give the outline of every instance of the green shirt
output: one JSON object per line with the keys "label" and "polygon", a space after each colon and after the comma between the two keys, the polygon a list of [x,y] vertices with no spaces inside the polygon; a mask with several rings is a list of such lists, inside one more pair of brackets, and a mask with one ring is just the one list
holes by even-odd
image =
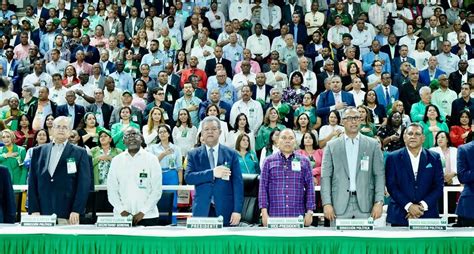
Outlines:
{"label": "green shirt", "polygon": [[[127,149],[123,142],[123,138],[124,130],[122,130],[124,127],[124,125],[120,122],[112,125],[111,131],[113,140],[117,148],[118,148],[124,151],[125,150]],[[139,125],[131,121],[130,122],[129,126],[135,128],[141,133]]]}
{"label": "green shirt", "polygon": [[263,125],[259,128],[256,139],[256,143],[255,146],[256,146],[255,150],[260,150],[264,147],[270,142],[269,139],[271,132],[276,129],[280,130],[280,131],[286,128],[285,126],[281,124],[277,124],[275,128],[272,128],[267,125]]}
{"label": "green shirt", "polygon": [[23,165],[24,160],[26,155],[26,150],[22,147],[14,144],[12,151],[13,153],[17,153],[16,157],[5,158],[4,155],[8,154],[8,150],[6,147],[2,147],[0,151],[0,165],[7,167],[12,178],[12,184],[17,185],[22,185],[26,184],[27,173],[27,169]]}

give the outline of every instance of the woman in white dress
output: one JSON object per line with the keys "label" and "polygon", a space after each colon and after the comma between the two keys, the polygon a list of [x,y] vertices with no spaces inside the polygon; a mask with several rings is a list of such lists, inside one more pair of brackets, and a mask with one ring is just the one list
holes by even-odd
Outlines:
{"label": "woman in white dress", "polygon": [[173,129],[172,134],[175,145],[180,148],[182,156],[186,156],[188,152],[192,149],[197,141],[197,128],[191,124],[191,118],[188,110],[183,108],[183,109],[179,110],[178,115],[178,119],[176,125]]}
{"label": "woman in white dress", "polygon": [[415,63],[418,70],[422,70],[427,68],[428,66],[428,59],[432,56],[429,52],[425,50],[426,46],[426,40],[421,37],[417,39],[416,44],[416,48],[409,56],[415,60]]}

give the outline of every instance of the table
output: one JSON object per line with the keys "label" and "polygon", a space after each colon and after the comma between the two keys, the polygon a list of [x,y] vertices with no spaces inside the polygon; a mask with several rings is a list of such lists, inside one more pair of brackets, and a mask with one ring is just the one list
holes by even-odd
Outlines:
{"label": "table", "polygon": [[168,254],[238,253],[287,254],[285,253],[340,254],[387,254],[391,253],[404,254],[474,254],[474,229],[455,229],[451,228],[446,231],[409,231],[405,228],[382,228],[375,231],[337,231],[327,228],[283,229],[250,228],[198,229],[187,229],[182,227],[116,228],[96,228],[90,225],[70,226],[59,226],[55,228],[31,228],[0,224],[0,253],[15,254],[25,253],[40,254],[46,253],[89,254],[99,253],[110,254]]}

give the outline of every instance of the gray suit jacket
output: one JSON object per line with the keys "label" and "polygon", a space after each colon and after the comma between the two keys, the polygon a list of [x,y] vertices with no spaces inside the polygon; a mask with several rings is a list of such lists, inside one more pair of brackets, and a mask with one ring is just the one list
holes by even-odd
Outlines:
{"label": "gray suit jacket", "polygon": [[[359,134],[359,150],[357,162],[347,162],[344,136],[329,142],[324,150],[322,166],[321,191],[322,201],[323,205],[330,204],[334,207],[336,216],[344,213],[349,202],[349,183],[350,185],[348,163],[357,163],[356,180],[356,190],[358,203],[362,213],[370,213],[375,202],[383,201],[384,197],[385,181],[385,174],[383,156],[380,146],[375,139]],[[360,166],[362,156],[369,156],[369,171],[361,171]]]}
{"label": "gray suit jacket", "polygon": [[136,19],[135,26],[135,30],[133,35],[132,33],[133,29],[132,24],[132,20],[131,18],[127,18],[125,21],[124,31],[126,38],[127,39],[131,39],[132,36],[138,34],[138,31],[142,28],[143,24],[143,19],[139,18]]}
{"label": "gray suit jacket", "polygon": [[[287,65],[287,73],[288,75],[295,71],[299,69],[299,59],[297,56],[289,59]],[[313,70],[313,64],[311,59],[307,57],[306,58],[308,61],[308,70]]]}
{"label": "gray suit jacket", "polygon": [[105,20],[103,24],[104,28],[104,37],[108,38],[111,36],[116,36],[117,34],[118,33],[123,31],[121,22],[117,17],[112,24],[112,26],[113,27],[109,28],[109,24],[108,20]]}

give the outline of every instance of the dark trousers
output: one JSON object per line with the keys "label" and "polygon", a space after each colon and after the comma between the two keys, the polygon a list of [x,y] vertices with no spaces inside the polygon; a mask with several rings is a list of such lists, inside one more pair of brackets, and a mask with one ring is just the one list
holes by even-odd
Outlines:
{"label": "dark trousers", "polygon": [[148,219],[142,219],[139,223],[138,221],[137,225],[142,226],[157,226],[159,225],[159,221],[158,218],[152,218]]}
{"label": "dark trousers", "polygon": [[473,218],[459,217],[458,216],[457,223],[456,222],[455,227],[474,227],[474,220]]}

